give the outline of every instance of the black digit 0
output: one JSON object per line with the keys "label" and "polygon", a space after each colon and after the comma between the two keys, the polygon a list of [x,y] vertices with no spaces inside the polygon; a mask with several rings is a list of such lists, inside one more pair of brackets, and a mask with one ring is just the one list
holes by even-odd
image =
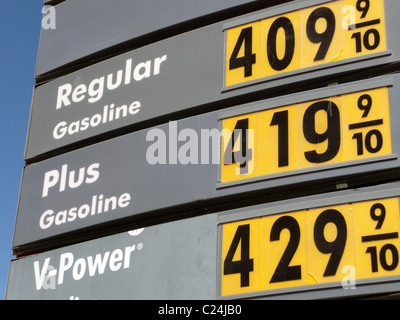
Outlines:
{"label": "black digit 0", "polygon": [[[307,35],[309,39],[312,43],[321,43],[318,51],[314,59],[316,61],[324,60],[326,56],[333,39],[336,27],[336,21],[335,16],[331,9],[325,7],[321,7],[314,10],[310,15],[307,21],[306,29]],[[327,26],[324,32],[320,33],[316,30],[316,26],[317,22],[321,18],[326,20]]]}
{"label": "black digit 0", "polygon": [[[315,223],[314,230],[314,238],[315,244],[317,248],[321,253],[326,254],[331,254],[331,255],[324,273],[324,277],[332,276],[336,275],[337,271],[345,249],[347,240],[347,225],[345,220],[343,216],[339,211],[332,209],[328,209],[321,213],[318,217]],[[325,228],[329,223],[333,223],[336,227],[337,231],[336,239],[331,242],[327,241],[325,237],[324,232]]]}
{"label": "black digit 0", "polygon": [[289,140],[288,136],[289,132],[288,123],[288,110],[284,110],[286,111],[282,111],[274,113],[270,126],[278,125],[278,163],[279,167],[284,167],[289,165]]}
{"label": "black digit 0", "polygon": [[372,106],[372,98],[370,95],[366,94],[362,95],[361,95],[358,100],[358,108],[364,112],[362,116],[364,118],[368,116]]}
{"label": "black digit 0", "polygon": [[[336,104],[331,101],[319,101],[308,107],[304,115],[303,122],[303,133],[306,140],[313,144],[318,144],[328,140],[328,145],[327,149],[324,153],[320,154],[315,151],[309,151],[305,152],[305,158],[311,163],[321,163],[326,162],[334,158],[338,153],[340,148],[341,142],[340,115],[339,109]],[[327,130],[323,133],[316,132],[316,128],[315,117],[317,112],[322,110],[325,111],[327,115]]]}
{"label": "black digit 0", "polygon": [[297,250],[300,240],[300,228],[298,223],[296,219],[292,217],[288,216],[283,216],[278,219],[273,225],[271,231],[270,237],[270,241],[276,241],[280,240],[280,234],[284,229],[288,229],[290,233],[290,239],[285,251],[270,281],[270,283],[289,281],[301,279],[301,265],[289,266],[290,263],[294,255]]}
{"label": "black digit 0", "polygon": [[[375,129],[373,129],[366,134],[365,141],[365,146],[368,152],[372,153],[376,153],[380,151],[382,149],[383,145],[383,138],[382,134],[379,130]],[[376,142],[375,146],[372,145],[372,137],[375,137]]]}
{"label": "black digit 0", "polygon": [[[238,226],[238,227],[224,262],[224,275],[239,274],[241,275],[241,287],[248,287],[250,284],[250,272],[254,270],[254,263],[253,259],[250,259],[250,224]],[[240,243],[240,248],[241,256],[239,261],[233,261],[236,252],[238,249]]]}
{"label": "black digit 0", "polygon": [[[273,22],[269,31],[267,41],[267,54],[269,62],[271,66],[274,70],[279,71],[283,70],[287,68],[291,62],[294,54],[295,46],[295,33],[293,25],[291,21],[286,17],[280,17]],[[283,58],[279,59],[277,52],[277,45],[276,40],[278,31],[281,27],[285,33],[285,53]]]}
{"label": "black digit 0", "polygon": [[[385,206],[381,203],[376,203],[371,207],[370,211],[370,215],[371,219],[377,222],[376,229],[375,227],[376,230],[381,229],[382,226],[384,222],[386,215],[386,210]],[[381,214],[377,215],[377,211],[381,212],[379,213]]]}
{"label": "black digit 0", "polygon": [[370,0],[358,0],[356,6],[357,10],[360,12],[362,12],[361,18],[365,18],[368,13],[368,12],[370,8]]}
{"label": "black digit 0", "polygon": [[[239,68],[244,67],[244,77],[248,77],[252,76],[252,65],[256,63],[256,54],[252,54],[252,40],[253,36],[252,27],[247,27],[242,30],[240,34],[229,61],[229,69],[231,70]],[[238,57],[238,56],[243,45],[244,45],[244,57]]]}

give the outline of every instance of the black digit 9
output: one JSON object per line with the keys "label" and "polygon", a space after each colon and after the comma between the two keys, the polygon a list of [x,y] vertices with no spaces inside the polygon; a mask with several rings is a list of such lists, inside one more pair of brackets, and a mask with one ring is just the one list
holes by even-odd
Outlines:
{"label": "black digit 9", "polygon": [[356,6],[357,10],[360,12],[362,12],[361,18],[365,18],[368,13],[368,12],[370,8],[370,0],[358,0]]}
{"label": "black digit 9", "polygon": [[[267,54],[270,66],[275,70],[279,71],[283,70],[287,68],[291,62],[293,58],[295,47],[295,33],[293,25],[291,21],[286,17],[280,17],[273,22],[271,26],[268,34],[267,45]],[[284,29],[285,35],[285,53],[283,58],[279,59],[277,52],[277,34],[280,28]]]}
{"label": "black digit 9", "polygon": [[[303,118],[303,133],[305,138],[309,143],[316,144],[322,143],[328,140],[328,145],[326,151],[321,154],[314,150],[305,152],[305,158],[311,163],[321,163],[326,162],[334,158],[338,153],[340,148],[341,142],[340,115],[340,111],[336,104],[331,101],[319,101],[308,107]],[[324,111],[327,115],[327,128],[325,132],[319,134],[316,130],[316,123],[315,118],[318,111]]]}
{"label": "black digit 9", "polygon": [[[339,211],[332,209],[328,209],[321,213],[318,217],[315,223],[314,228],[314,241],[317,248],[321,253],[326,254],[331,254],[331,255],[324,273],[324,277],[332,276],[336,275],[337,271],[345,249],[347,240],[347,225],[345,220],[343,216]],[[331,242],[326,239],[324,234],[325,228],[329,223],[333,223],[336,226],[337,232],[336,238]]]}
{"label": "black digit 9", "polygon": [[364,118],[368,116],[370,111],[372,107],[372,98],[370,95],[366,94],[362,95],[361,95],[358,100],[358,108],[364,112],[362,116]]}
{"label": "black digit 9", "polygon": [[[306,30],[307,35],[309,39],[312,43],[319,43],[321,44],[314,59],[316,61],[324,60],[326,56],[332,42],[335,33],[336,25],[336,19],[334,14],[332,10],[326,7],[321,7],[314,10],[310,15],[307,21]],[[317,21],[320,19],[325,19],[327,26],[325,30],[321,34],[317,30]]]}
{"label": "black digit 9", "polygon": [[[382,226],[384,222],[386,215],[386,209],[384,205],[380,203],[376,203],[371,207],[370,212],[371,219],[377,222],[376,229],[375,227],[376,230],[381,229]],[[379,215],[376,213],[379,212]]]}

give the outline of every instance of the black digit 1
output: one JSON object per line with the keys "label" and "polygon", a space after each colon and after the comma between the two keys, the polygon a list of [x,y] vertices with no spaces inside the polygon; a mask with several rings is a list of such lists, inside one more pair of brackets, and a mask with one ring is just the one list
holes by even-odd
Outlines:
{"label": "black digit 1", "polygon": [[288,110],[284,110],[286,111],[282,111],[274,113],[270,126],[278,125],[278,163],[279,167],[284,167],[289,165],[289,142],[288,133],[289,135],[288,126]]}
{"label": "black digit 1", "polygon": [[[279,71],[283,70],[287,68],[291,62],[294,54],[295,46],[295,33],[293,25],[291,21],[286,17],[280,17],[273,22],[271,26],[268,34],[267,43],[267,54],[269,62],[271,66],[274,70]],[[283,58],[279,59],[277,52],[277,44],[276,40],[278,31],[281,27],[285,33],[285,53]]]}
{"label": "black digit 1", "polygon": [[[370,212],[371,219],[377,222],[376,229],[375,227],[376,230],[381,229],[382,226],[384,222],[386,215],[386,210],[385,206],[381,203],[376,203],[371,207]],[[376,211],[377,213],[378,210],[380,213],[381,214],[377,215]]]}
{"label": "black digit 1", "polygon": [[280,240],[280,236],[281,232],[285,229],[289,230],[290,234],[289,242],[283,255],[270,281],[270,283],[289,281],[301,279],[301,265],[289,266],[290,263],[294,255],[297,250],[300,240],[300,228],[298,223],[296,219],[292,217],[288,216],[283,216],[276,221],[272,227],[270,237],[270,241],[276,241]]}
{"label": "black digit 1", "polygon": [[358,108],[364,112],[362,116],[364,118],[368,116],[372,106],[372,98],[370,95],[366,94],[362,95],[361,95],[358,100]]}
{"label": "black digit 1", "polygon": [[[252,76],[252,65],[256,63],[256,54],[251,53],[253,49],[252,46],[252,40],[253,36],[252,27],[247,27],[242,30],[240,34],[229,61],[229,69],[232,70],[243,67],[244,69],[244,77],[248,77]],[[238,57],[241,49],[244,44],[244,56]]]}
{"label": "black digit 1", "polygon": [[[305,152],[305,158],[311,163],[322,163],[333,159],[338,153],[340,148],[341,142],[340,115],[339,109],[336,104],[331,101],[319,101],[308,107],[304,115],[303,122],[303,133],[306,140],[313,144],[318,144],[328,140],[328,145],[327,149],[324,153],[320,154],[315,151],[309,151]],[[315,117],[317,112],[322,110],[325,111],[327,115],[327,130],[323,133],[316,132],[316,128]]]}
{"label": "black digit 1", "polygon": [[[318,217],[315,223],[314,230],[314,241],[317,248],[321,253],[326,254],[331,254],[331,255],[324,273],[324,277],[332,276],[336,275],[337,271],[345,249],[347,240],[347,225],[345,220],[343,216],[339,211],[332,209],[328,209],[321,213]],[[325,238],[324,232],[325,228],[329,223],[333,223],[336,227],[337,233],[336,239],[330,242]]]}
{"label": "black digit 1", "polygon": [[[250,225],[246,224],[238,227],[225,259],[224,264],[224,275],[239,274],[241,275],[241,287],[248,287],[250,284],[250,274],[254,269],[254,263],[253,259],[250,259]],[[241,256],[239,261],[233,261],[235,254],[239,247],[240,243],[240,248]]]}
{"label": "black digit 1", "polygon": [[[334,35],[336,27],[336,21],[335,16],[332,10],[326,7],[321,7],[314,10],[310,15],[307,21],[306,30],[307,35],[309,39],[312,43],[321,43],[318,51],[314,59],[316,61],[324,60],[326,56],[332,42]],[[324,32],[320,33],[316,30],[316,26],[317,22],[321,18],[326,20],[327,26]]]}
{"label": "black digit 1", "polygon": [[[252,159],[252,149],[248,148],[248,138],[249,118],[245,118],[237,121],[236,125],[232,133],[230,140],[224,153],[224,164],[226,165],[236,163],[240,163],[240,174],[247,174],[249,169],[248,161]],[[241,139],[240,150],[235,152],[233,151],[236,140],[240,137]]]}
{"label": "black digit 1", "polygon": [[359,12],[362,12],[361,18],[365,18],[369,10],[370,6],[370,1],[368,0],[358,0],[356,6],[356,7]]}

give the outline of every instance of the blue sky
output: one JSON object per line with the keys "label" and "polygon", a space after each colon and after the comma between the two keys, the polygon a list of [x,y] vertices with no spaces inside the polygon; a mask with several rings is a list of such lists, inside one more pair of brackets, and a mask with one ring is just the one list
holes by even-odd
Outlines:
{"label": "blue sky", "polygon": [[0,97],[1,101],[0,110],[0,141],[1,149],[0,172],[0,202],[1,206],[0,215],[0,298],[4,300],[8,273],[9,263],[12,258],[11,246],[22,172],[24,164],[23,158],[33,89],[35,81],[34,77],[41,25],[41,12],[43,5],[43,0],[14,0],[10,1],[4,1],[0,7],[1,16],[0,41]]}

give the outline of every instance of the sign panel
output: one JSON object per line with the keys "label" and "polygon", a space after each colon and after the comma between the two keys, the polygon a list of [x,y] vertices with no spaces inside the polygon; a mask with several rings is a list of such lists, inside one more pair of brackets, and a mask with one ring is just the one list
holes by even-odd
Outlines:
{"label": "sign panel", "polygon": [[[389,108],[388,87],[366,90],[304,102],[300,102],[289,106],[278,107],[246,114],[222,120],[222,127],[227,133],[224,137],[225,150],[222,154],[221,179],[222,183],[253,177],[259,177],[333,164],[345,164],[353,161],[371,159],[392,154],[391,122]],[[235,137],[235,132],[242,143],[234,147]],[[239,151],[245,156],[234,160],[235,156]],[[251,133],[253,137],[245,137],[245,131]]]}
{"label": "sign panel", "polygon": [[307,2],[308,6],[302,5],[301,9],[293,10],[296,6],[292,6],[289,11],[261,19],[256,14],[257,20],[236,27],[232,27],[226,30],[226,79],[225,86],[230,86],[276,75],[281,75],[290,72],[303,71],[316,66],[323,65],[372,54],[385,52],[387,48],[386,39],[386,28],[384,4],[384,0],[369,1],[349,0],[337,0],[335,1],[325,1],[321,4],[313,5],[311,1]]}
{"label": "sign panel", "polygon": [[[400,166],[398,155],[400,151],[400,142],[394,138],[400,134],[398,126],[393,125],[400,117],[398,108],[400,79],[396,74],[375,79],[325,88],[279,98],[269,99],[219,112],[215,111],[143,130],[112,139],[28,166],[24,169],[13,246],[14,250],[20,250],[21,246],[63,235],[72,232],[80,232],[86,228],[126,219],[145,219],[163,215],[173,215],[176,206],[200,208],[229,201],[237,201],[253,195],[286,191],[302,185],[311,188],[322,183],[335,190],[337,184],[349,184],[353,178],[361,179],[363,183],[369,183],[370,174],[380,173],[376,180],[394,179]],[[326,155],[328,150],[337,157],[316,163],[310,162],[306,155],[311,155],[320,159]],[[288,128],[297,128],[298,142],[282,133]],[[263,115],[251,140],[253,115]],[[279,168],[280,158],[296,161],[297,165]],[[301,120],[294,118],[294,124],[287,125],[285,115],[291,116],[292,110]],[[303,123],[309,121],[312,125],[307,128],[314,136],[304,134]],[[249,127],[239,125],[238,114],[249,123]],[[288,153],[288,157],[281,156],[283,150]],[[314,105],[324,107],[317,110]],[[275,135],[267,131],[276,130]],[[383,171],[393,170],[385,175]]]}
{"label": "sign panel", "polygon": [[[393,125],[400,117],[397,106],[399,102],[399,77],[395,75],[366,81],[314,90],[281,98],[269,99],[219,112],[211,112],[128,134],[27,166],[24,170],[14,237],[13,248],[18,250],[21,246],[112,222],[172,215],[177,212],[176,206],[186,209],[200,208],[239,200],[254,196],[287,191],[300,186],[321,190],[322,182],[329,189],[336,189],[337,184],[350,184],[356,177],[359,183],[370,183],[370,175],[379,173],[375,180],[394,179],[398,176],[400,143],[396,137],[400,134],[398,126]],[[318,126],[310,126],[309,130],[322,137],[318,138],[321,145],[309,141],[303,137],[303,130],[297,130],[303,142],[298,142],[299,149],[303,154],[301,160],[308,165],[297,168],[291,167],[283,172],[269,173],[260,169],[270,168],[263,162],[271,160],[271,167],[275,169],[280,149],[293,141],[277,137],[271,140],[268,133],[256,133],[251,144],[250,131],[235,124],[237,114],[252,115],[261,111],[280,115],[289,108],[302,111],[297,114],[302,118],[320,118]],[[306,154],[324,155],[329,144],[335,144],[332,150],[341,152],[339,160],[322,162],[315,165],[306,162]],[[255,163],[253,172],[264,174],[245,179],[244,170],[252,167],[244,165],[249,159]],[[259,164],[258,159],[263,155],[258,149],[269,149],[273,156]],[[221,145],[225,137],[233,137],[233,148]],[[311,108],[315,101],[322,101],[324,108],[317,112]],[[237,130],[228,130],[223,126],[232,116],[235,120],[230,128]],[[338,135],[340,139],[339,147],[330,140]],[[285,122],[278,122],[274,129],[285,128]],[[242,150],[250,150],[251,157],[242,154]],[[328,113],[338,118],[334,121],[327,117]],[[263,125],[269,130],[270,119]],[[225,164],[229,154],[232,164]],[[272,142],[275,149],[267,145],[268,140]],[[361,115],[369,113],[364,120]],[[235,140],[235,131],[240,132]],[[306,114],[311,109],[311,116]]]}
{"label": "sign panel", "polygon": [[[398,201],[400,186],[396,183],[355,190],[338,191],[333,193],[289,200],[206,215],[142,228],[25,257],[11,261],[6,296],[8,300],[34,299],[38,300],[63,299],[80,300],[98,299],[202,299],[259,298],[314,299],[357,296],[398,292],[399,281],[398,270],[399,230]],[[267,278],[258,279],[259,273],[272,277],[276,268],[286,267],[290,272],[277,273],[274,284],[268,284]],[[301,279],[284,280],[299,271],[302,276],[307,269],[306,281],[314,281],[304,286],[300,285]],[[335,268],[338,272],[333,276],[317,276]],[[292,258],[286,266],[287,259],[279,259],[284,255]],[[247,289],[240,287],[240,283],[249,284]],[[261,291],[261,285],[265,285],[268,291]],[[304,248],[309,240],[313,246]],[[221,296],[221,287],[226,295]],[[304,226],[309,220],[312,225]],[[313,260],[317,255],[321,260]],[[316,231],[314,238],[313,227]]]}
{"label": "sign panel", "polygon": [[114,235],[11,261],[6,296],[7,300],[69,300],[150,299],[154,300],[195,299],[216,299],[216,255],[217,225],[216,214],[142,228]]}
{"label": "sign panel", "polygon": [[[261,1],[257,0],[232,0],[204,1],[200,2],[192,0],[183,1],[179,0],[170,0],[166,1],[158,0],[149,1],[145,0],[115,0],[112,4],[104,0],[88,0],[84,1],[74,0],[70,0],[57,4],[55,20],[53,26],[48,28],[42,28],[37,63],[36,76],[42,75],[59,68],[84,59],[89,60],[88,57],[117,45],[121,45],[128,41],[139,40],[145,36],[154,36],[158,31],[160,39],[161,33],[168,34],[165,29],[180,26],[174,33],[183,32],[202,19],[210,23],[218,21],[218,17],[227,10],[246,11],[276,4],[284,1],[278,0]],[[62,48],[62,50],[55,52],[56,48]],[[45,3],[54,3],[45,0]],[[204,21],[199,25],[205,25]],[[186,23],[186,27],[181,25]]]}
{"label": "sign panel", "polygon": [[399,281],[400,270],[399,261],[400,239],[399,184],[372,187],[355,191],[337,192],[322,196],[315,196],[223,213],[220,218],[220,292],[221,296],[243,295],[247,297],[263,296],[333,287],[341,287],[350,291],[360,285],[389,282],[394,280]]}
{"label": "sign panel", "polygon": [[[365,50],[357,56],[344,58],[344,49],[340,54],[341,59],[308,67],[293,66],[293,70],[274,75],[257,77],[250,82],[245,75],[246,71],[241,63],[249,65],[255,77],[257,66],[247,63],[244,51],[255,52],[249,45],[250,39],[240,26],[290,12],[299,14],[313,10],[326,7],[333,12],[337,6],[344,8],[347,1],[298,1],[263,10],[241,18],[204,27],[128,52],[36,87],[34,94],[25,156],[25,160],[37,160],[56,150],[80,145],[89,139],[93,141],[102,137],[116,135],[118,130],[125,132],[165,122],[170,118],[178,119],[242,103],[266,98],[289,90],[297,90],[300,82],[302,85],[314,83],[325,84],[341,75],[363,71],[359,78],[376,73],[375,67],[400,61],[400,50],[396,35],[400,23],[395,13],[400,11],[400,3],[395,0],[376,1],[373,5],[368,1],[359,4],[360,10],[348,3],[347,8],[353,8],[356,19],[354,25],[363,25],[365,20],[359,21],[363,7],[370,22],[377,19],[374,15],[379,15],[380,24],[353,30],[362,33],[362,41],[370,41],[372,47],[375,33],[366,30],[379,30],[380,45],[372,52]],[[226,80],[238,77],[225,74],[230,72],[226,64],[233,59],[233,72],[241,74],[242,80],[227,85]],[[224,36],[233,32],[232,53],[225,46]],[[316,29],[328,19],[323,16],[312,25]],[[265,60],[254,52],[256,64],[265,64]],[[329,43],[326,55],[337,46]],[[284,28],[280,27],[276,32],[277,36],[283,34]],[[253,34],[251,43],[260,43]],[[324,48],[325,40],[315,46]],[[357,41],[357,35],[350,40]],[[298,53],[299,58],[306,54]],[[276,42],[278,47],[285,47]],[[281,52],[276,54],[281,58]]]}

